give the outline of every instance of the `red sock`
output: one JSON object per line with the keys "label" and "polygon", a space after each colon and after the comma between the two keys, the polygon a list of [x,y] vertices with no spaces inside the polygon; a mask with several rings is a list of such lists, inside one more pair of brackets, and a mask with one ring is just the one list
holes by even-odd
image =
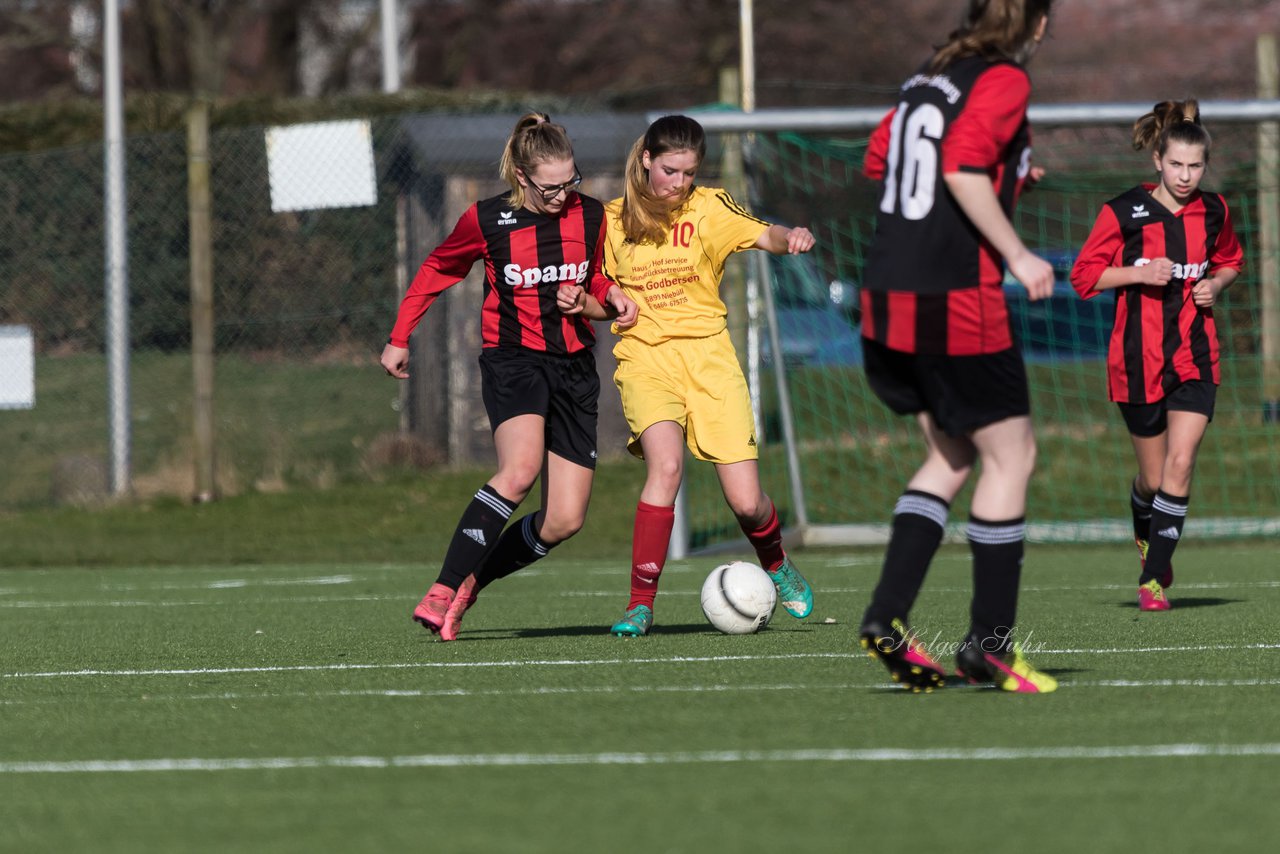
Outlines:
{"label": "red sock", "polygon": [[638,502],[634,526],[631,577],[630,609],[642,604],[652,608],[657,590],[657,582],[664,566],[674,522],[674,506],[652,506],[642,501]]}
{"label": "red sock", "polygon": [[742,525],[742,529],[756,552],[761,566],[768,571],[773,572],[780,566],[785,558],[785,552],[782,546],[781,526],[776,512],[776,508],[771,501],[769,517],[766,522],[759,528],[751,531],[746,525]]}

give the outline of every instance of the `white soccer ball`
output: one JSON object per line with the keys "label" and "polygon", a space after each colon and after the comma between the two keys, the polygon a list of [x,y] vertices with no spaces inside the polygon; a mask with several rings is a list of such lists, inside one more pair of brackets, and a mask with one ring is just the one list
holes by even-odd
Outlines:
{"label": "white soccer ball", "polygon": [[757,632],[766,626],[771,618],[777,602],[776,590],[768,573],[759,566],[745,561],[735,561],[717,566],[707,577],[701,590],[701,603],[704,614],[714,627],[727,634],[747,634]]}

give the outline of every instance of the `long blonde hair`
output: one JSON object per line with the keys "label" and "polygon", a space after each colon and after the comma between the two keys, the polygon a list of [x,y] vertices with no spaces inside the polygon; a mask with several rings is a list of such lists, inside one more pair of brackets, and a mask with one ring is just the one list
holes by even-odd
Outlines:
{"label": "long blonde hair", "polygon": [[676,213],[665,200],[655,197],[650,190],[648,171],[643,165],[643,155],[647,150],[651,159],[667,153],[679,151],[694,151],[699,165],[706,154],[705,132],[699,123],[690,117],[679,115],[669,115],[657,119],[633,145],[626,160],[626,177],[620,223],[628,240],[635,243],[652,243],[658,246],[665,244],[667,232],[673,223]]}
{"label": "long blonde hair", "polygon": [[521,185],[517,172],[523,173],[526,178],[542,163],[557,160],[574,159],[573,149],[566,130],[560,125],[551,122],[549,115],[537,111],[524,114],[518,121],[504,148],[499,167],[499,175],[512,188],[505,200],[514,208],[523,207],[525,202],[525,187]]}
{"label": "long blonde hair", "polygon": [[938,47],[930,63],[929,72],[936,74],[960,56],[978,55],[991,59],[1005,58],[1023,65],[1035,51],[1036,37],[1041,21],[1049,17],[1053,0],[970,0],[959,27],[950,34],[945,44]]}
{"label": "long blonde hair", "polygon": [[1170,141],[1203,146],[1206,163],[1209,157],[1211,145],[1211,136],[1201,123],[1197,99],[1189,98],[1180,102],[1169,100],[1156,104],[1151,111],[1140,117],[1133,126],[1132,143],[1135,150],[1152,149],[1158,157],[1163,157]]}

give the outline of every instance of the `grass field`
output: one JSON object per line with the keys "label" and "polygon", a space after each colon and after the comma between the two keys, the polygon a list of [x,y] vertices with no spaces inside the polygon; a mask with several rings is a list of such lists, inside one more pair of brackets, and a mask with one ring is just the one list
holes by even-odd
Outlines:
{"label": "grass field", "polygon": [[[723,637],[704,624],[696,597],[711,558],[670,564],[658,602],[658,626],[648,639],[619,640],[604,633],[625,603],[625,557],[595,558],[566,550],[486,591],[456,643],[440,643],[409,621],[408,612],[434,575],[435,565],[304,560],[245,566],[172,563],[94,569],[51,566],[0,572],[0,851],[333,851],[440,850],[452,852],[1029,851],[1259,851],[1274,843],[1280,821],[1270,809],[1280,763],[1280,590],[1274,543],[1187,544],[1179,550],[1173,612],[1141,615],[1134,605],[1135,557],[1127,547],[1029,547],[1019,625],[1031,659],[1063,683],[1057,694],[1027,698],[956,685],[926,697],[890,688],[880,667],[855,651],[854,633],[879,563],[879,550],[807,551],[796,556],[819,592],[814,616],[798,622],[779,611],[769,629],[755,636]],[[960,638],[967,614],[968,550],[945,545],[913,616],[920,635],[943,646]]]}

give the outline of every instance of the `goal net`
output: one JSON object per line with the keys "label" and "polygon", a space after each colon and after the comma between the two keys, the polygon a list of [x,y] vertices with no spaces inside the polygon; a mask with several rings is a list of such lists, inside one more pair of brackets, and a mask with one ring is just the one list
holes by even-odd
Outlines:
{"label": "goal net", "polygon": [[[841,133],[757,132],[748,148],[752,205],[773,221],[809,225],[819,240],[811,259],[773,259],[768,266],[772,300],[753,315],[763,343],[749,370],[760,400],[762,481],[784,520],[810,546],[884,542],[895,500],[924,457],[915,422],[894,416],[868,389],[862,364],[855,293],[874,226],[876,187],[859,172],[869,129]],[[1014,221],[1025,243],[1054,264],[1056,278],[1053,298],[1030,304],[1019,284],[1007,278],[1005,292],[1028,369],[1039,456],[1028,499],[1028,537],[1040,541],[1121,540],[1132,536],[1127,497],[1136,468],[1130,440],[1117,410],[1107,399],[1105,353],[1115,305],[1111,296],[1084,301],[1074,293],[1067,277],[1102,203],[1154,175],[1149,154],[1132,151],[1128,129],[1143,107],[1098,112],[1132,114],[1126,121],[1043,123],[1033,118],[1035,163],[1047,169],[1044,179],[1021,199]],[[1197,537],[1255,536],[1280,532],[1280,429],[1276,409],[1276,282],[1275,208],[1277,176],[1265,133],[1275,126],[1247,119],[1217,120],[1205,109],[1214,144],[1206,188],[1224,193],[1246,254],[1245,271],[1215,308],[1222,350],[1222,379],[1215,416],[1199,451],[1187,531]],[[690,550],[742,543],[739,531],[724,505],[712,466],[688,466],[683,498]],[[974,478],[953,504],[951,538],[959,536]],[[772,317],[782,359],[776,366],[767,325]]]}

